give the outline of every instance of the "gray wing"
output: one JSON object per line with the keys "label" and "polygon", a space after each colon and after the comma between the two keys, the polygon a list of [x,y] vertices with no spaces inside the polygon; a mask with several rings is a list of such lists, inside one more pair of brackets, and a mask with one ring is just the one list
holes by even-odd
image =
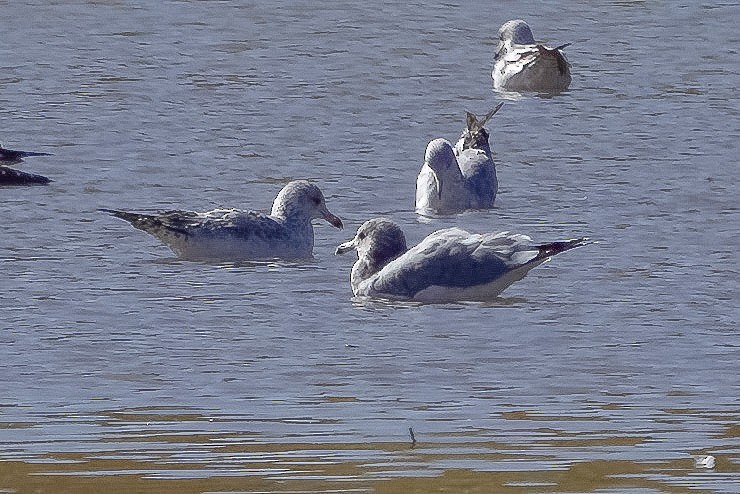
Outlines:
{"label": "gray wing", "polygon": [[287,231],[283,224],[275,219],[265,214],[252,211],[230,210],[217,210],[202,214],[202,219],[188,227],[191,234],[202,236],[208,235],[216,237],[221,236],[226,236],[245,240],[255,238],[270,241],[287,238]]}
{"label": "gray wing", "polygon": [[412,298],[417,293],[431,286],[454,287],[464,288],[491,282],[512,270],[537,258],[540,249],[527,244],[529,238],[522,235],[510,235],[506,233],[479,235],[455,228],[451,228],[433,233],[416,246],[389,264],[371,279],[373,290],[378,293]]}
{"label": "gray wing", "polygon": [[551,58],[555,60],[561,75],[568,72],[570,65],[561,50],[571,44],[567,43],[554,48],[551,48],[541,44],[529,45],[523,45],[513,49],[505,56],[505,61],[510,64],[516,64],[522,70],[537,62],[540,57]]}
{"label": "gray wing", "polygon": [[539,54],[539,50],[536,45],[517,45],[507,52],[504,57],[505,62],[509,64],[521,64],[522,67],[533,62]]}
{"label": "gray wing", "polygon": [[464,178],[466,188],[471,196],[471,209],[481,209],[493,207],[494,202],[498,186],[494,162],[482,151],[473,149],[465,149],[458,158],[458,162]]}

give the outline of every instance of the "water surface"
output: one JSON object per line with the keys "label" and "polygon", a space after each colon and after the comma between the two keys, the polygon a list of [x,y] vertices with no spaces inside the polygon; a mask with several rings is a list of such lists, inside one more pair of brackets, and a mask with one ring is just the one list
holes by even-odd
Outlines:
{"label": "water surface", "polygon": [[[29,159],[20,168],[53,178],[50,187],[2,188],[3,203],[0,389],[0,491],[293,492],[740,492],[740,432],[738,308],[738,206],[735,185],[740,127],[737,22],[740,6],[730,3],[592,2],[576,5],[547,2],[532,11],[515,2],[328,4],[289,0],[273,2],[13,2],[2,5],[7,27],[0,36],[0,136],[7,147],[53,152],[54,157]],[[348,280],[352,259],[331,254],[366,218],[389,215],[402,225],[411,244],[438,228],[455,225],[475,231],[514,230],[544,241],[587,235],[600,243],[559,256],[488,304],[413,305],[352,301]],[[315,180],[347,227],[343,233],[317,222],[315,260],[298,264],[222,265],[179,261],[156,240],[96,210],[103,207],[142,210],[236,207],[267,209],[283,184],[296,177]],[[501,191],[494,210],[421,221],[413,212],[414,183],[428,140],[458,137],[466,110],[482,114],[502,100],[507,101],[490,125]],[[496,31],[503,21],[525,17],[539,39],[568,46],[574,76],[571,90],[554,97],[494,93],[490,78]],[[696,468],[694,457],[714,455],[715,469]]]}

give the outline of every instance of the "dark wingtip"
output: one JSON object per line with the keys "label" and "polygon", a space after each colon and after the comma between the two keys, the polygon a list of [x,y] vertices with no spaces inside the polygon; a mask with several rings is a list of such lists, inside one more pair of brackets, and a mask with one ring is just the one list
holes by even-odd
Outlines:
{"label": "dark wingtip", "polygon": [[490,111],[489,111],[483,119],[481,125],[484,125],[493,116],[501,109],[504,104],[504,102],[500,102]]}
{"label": "dark wingtip", "polygon": [[466,127],[469,132],[474,132],[480,129],[477,118],[472,112],[465,110],[466,120]]}
{"label": "dark wingtip", "polygon": [[96,211],[106,213],[113,215],[115,215],[122,212],[123,211],[112,209],[104,208],[100,208]]}
{"label": "dark wingtip", "polygon": [[141,216],[140,215],[120,210],[104,208],[97,209],[100,212],[107,213],[120,219],[122,219],[131,223]]}
{"label": "dark wingtip", "polygon": [[573,239],[545,244],[538,246],[540,252],[538,256],[539,258],[550,257],[569,250],[587,245],[596,243],[598,242],[592,240],[587,237],[582,237],[584,238]]}
{"label": "dark wingtip", "polygon": [[472,132],[477,131],[483,128],[487,123],[501,108],[504,104],[504,102],[500,102],[483,117],[480,119],[477,118],[475,114],[469,111],[465,110],[466,118],[466,123],[468,130]]}

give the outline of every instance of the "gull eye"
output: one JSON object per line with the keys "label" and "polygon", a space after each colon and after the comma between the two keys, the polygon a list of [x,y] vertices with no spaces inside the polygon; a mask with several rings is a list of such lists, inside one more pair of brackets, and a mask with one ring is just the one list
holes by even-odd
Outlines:
{"label": "gull eye", "polygon": [[314,204],[318,206],[321,202],[321,199],[318,197],[312,197],[312,199],[311,199]]}

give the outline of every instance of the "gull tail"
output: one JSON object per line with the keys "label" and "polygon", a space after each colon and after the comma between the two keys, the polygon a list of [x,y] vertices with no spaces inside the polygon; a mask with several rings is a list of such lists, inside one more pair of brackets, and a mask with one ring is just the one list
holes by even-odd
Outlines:
{"label": "gull tail", "polygon": [[137,223],[151,222],[156,219],[154,216],[134,213],[132,213],[120,210],[102,208],[98,210],[102,212],[108,213],[116,217],[124,220],[130,223],[134,226],[138,228]]}
{"label": "gull tail", "polygon": [[563,54],[561,50],[570,45],[572,43],[568,43],[561,45],[554,48],[548,48],[541,44],[537,44],[537,48],[539,52],[542,56],[554,58],[556,61],[558,66],[558,70],[561,75],[566,74],[568,70],[569,65]]}
{"label": "gull tail", "polygon": [[176,230],[170,226],[165,224],[159,217],[152,215],[133,213],[120,210],[108,209],[103,208],[98,210],[112,215],[128,222],[135,228],[156,236],[166,230]]}
{"label": "gull tail", "polygon": [[579,247],[595,243],[594,241],[584,237],[585,238],[573,239],[545,244],[537,246],[539,252],[535,259],[540,260],[548,258],[560,253]]}
{"label": "gull tail", "polygon": [[128,222],[134,227],[150,234],[164,241],[165,237],[171,234],[189,236],[190,234],[181,222],[174,220],[167,216],[173,214],[178,215],[177,211],[167,212],[156,215],[133,213],[120,210],[102,208],[98,210],[107,213],[124,220]]}

